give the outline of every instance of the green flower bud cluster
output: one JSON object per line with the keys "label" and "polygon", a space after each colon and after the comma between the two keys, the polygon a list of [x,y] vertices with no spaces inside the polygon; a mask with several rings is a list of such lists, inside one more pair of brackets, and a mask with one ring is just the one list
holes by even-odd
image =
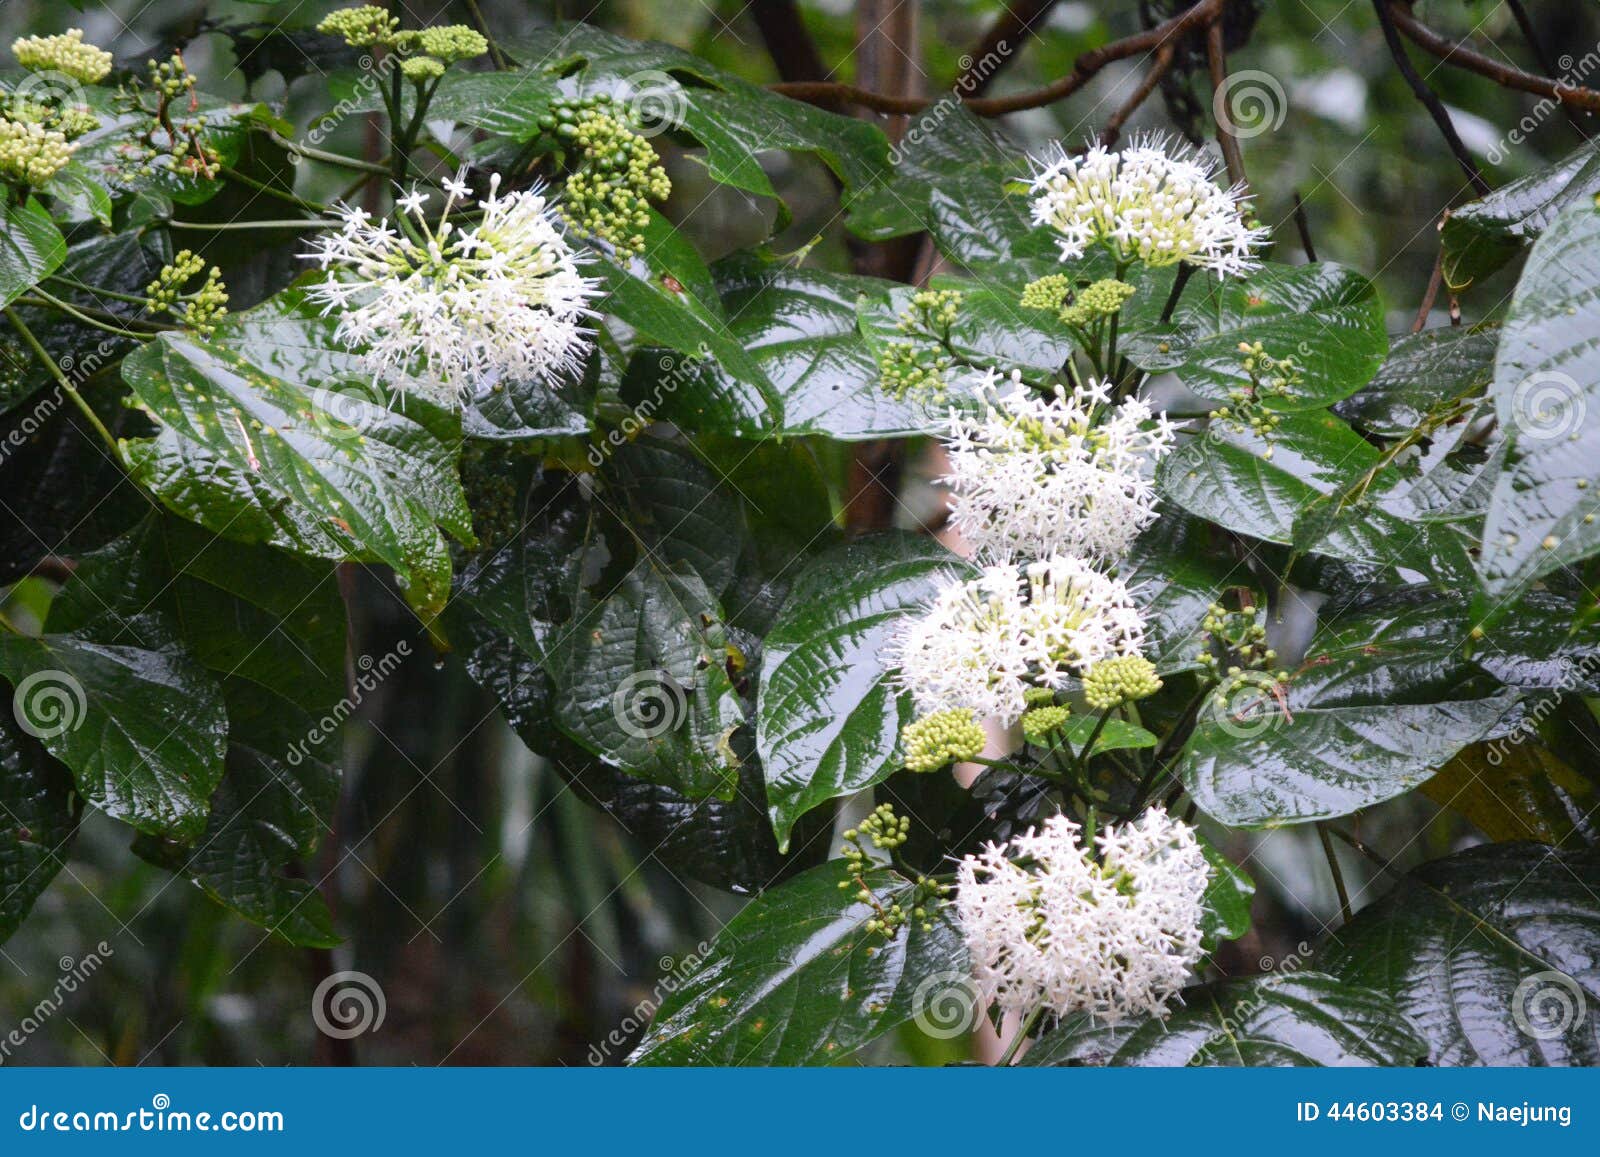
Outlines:
{"label": "green flower bud cluster", "polygon": [[516,468],[517,459],[525,454],[525,443],[470,439],[462,447],[460,462],[462,484],[472,516],[473,529],[482,550],[491,551],[513,538],[522,524]]}
{"label": "green flower bud cluster", "polygon": [[634,130],[625,107],[605,92],[580,100],[557,100],[537,122],[541,130],[556,137],[568,153],[573,170],[567,180],[559,210],[574,228],[611,244],[624,253],[640,254],[646,245],[641,230],[649,224],[649,203],[664,201],[671,193],[671,182],[648,140]]}
{"label": "green flower bud cluster", "polygon": [[76,28],[56,36],[19,38],[12,43],[11,49],[20,66],[30,71],[61,73],[83,84],[97,84],[110,72],[113,61],[112,54],[83,41],[84,31]]}
{"label": "green flower bud cluster", "polygon": [[[1260,623],[1253,608],[1232,612],[1220,604],[1212,603],[1201,623],[1202,641],[1196,660],[1216,678],[1239,676],[1243,671],[1271,669],[1277,658],[1276,652],[1267,646],[1265,626]],[[1278,678],[1286,680],[1288,676],[1286,672],[1278,672]]]}
{"label": "green flower bud cluster", "polygon": [[101,123],[98,117],[89,108],[82,106],[70,106],[54,111],[55,125],[70,141],[100,128]]}
{"label": "green flower bud cluster", "polygon": [[420,30],[415,35],[415,45],[423,53],[447,65],[484,55],[489,51],[488,41],[482,34],[469,26],[456,24],[433,27]]}
{"label": "green flower bud cluster", "polygon": [[383,8],[371,4],[339,10],[326,17],[316,28],[321,33],[340,36],[352,47],[384,47],[402,58],[399,67],[404,78],[421,85],[441,78],[450,64],[483,55],[489,51],[488,40],[468,25],[448,25],[412,30],[401,29],[398,19]]}
{"label": "green flower bud cluster", "polygon": [[939,405],[947,401],[947,373],[954,363],[950,356],[910,342],[893,342],[885,345],[879,355],[880,388],[891,397],[901,401],[908,397]]}
{"label": "green flower bud cluster", "polygon": [[1104,710],[1146,698],[1162,688],[1164,682],[1157,676],[1155,666],[1143,656],[1123,656],[1101,661],[1090,666],[1083,675],[1083,692],[1089,705],[1098,710]]}
{"label": "green flower bud cluster", "polygon": [[847,864],[849,877],[838,884],[841,890],[854,890],[855,900],[874,906],[875,915],[864,924],[865,931],[880,933],[891,939],[910,918],[923,921],[925,931],[927,911],[920,901],[940,895],[940,886],[925,877],[919,878],[910,909],[896,901],[884,907],[866,884],[865,877],[874,864],[873,858],[865,849],[863,841],[870,842],[873,847],[893,852],[908,840],[910,817],[897,817],[891,805],[879,804],[857,827],[843,832],[844,844],[840,851]]}
{"label": "green flower bud cluster", "polygon": [[1029,708],[1054,705],[1056,692],[1049,688],[1031,687],[1024,690],[1024,702]]}
{"label": "green flower bud cluster", "polygon": [[928,404],[942,405],[947,401],[948,373],[956,361],[947,351],[951,328],[957,319],[964,297],[957,290],[925,290],[914,294],[908,306],[898,317],[896,327],[901,333],[922,338],[921,342],[886,342],[879,355],[880,389],[897,400],[911,398]]}
{"label": "green flower bud cluster", "polygon": [[146,287],[146,307],[152,314],[169,313],[187,328],[205,336],[211,336],[218,322],[227,314],[226,306],[229,298],[218,267],[211,267],[199,289],[189,294],[183,293],[183,287],[206,268],[206,262],[188,249],[176,254],[173,262],[160,270],[156,279]]}
{"label": "green flower bud cluster", "polygon": [[1028,743],[1038,746],[1048,746],[1049,737],[1064,727],[1071,715],[1070,711],[1066,706],[1049,705],[1036,707],[1024,713],[1021,720],[1024,737]]}
{"label": "green flower bud cluster", "polygon": [[1020,304],[1025,308],[1054,312],[1061,310],[1072,296],[1072,280],[1065,274],[1054,274],[1030,282],[1022,291]]}
{"label": "green flower bud cluster", "polygon": [[[221,158],[204,142],[205,121],[198,113],[199,105],[195,78],[188,70],[181,53],[175,53],[168,61],[148,61],[147,87],[156,94],[157,106],[153,111],[143,103],[138,86],[123,89],[120,99],[130,110],[150,117],[149,125],[135,140],[120,150],[129,169],[142,177],[154,174],[157,158],[168,157],[173,171],[189,177],[213,180],[221,173]],[[184,117],[175,115],[180,108],[186,108],[190,116]]]}
{"label": "green flower bud cluster", "polygon": [[399,21],[384,8],[374,5],[364,5],[334,11],[317,24],[317,32],[340,36],[352,47],[392,46],[400,30]]}
{"label": "green flower bud cluster", "polygon": [[446,70],[446,64],[439,59],[429,56],[416,56],[405,58],[400,65],[401,73],[406,79],[419,84],[442,77]]}
{"label": "green flower bud cluster", "polygon": [[1264,407],[1267,399],[1287,397],[1293,386],[1300,384],[1303,379],[1296,364],[1290,359],[1276,359],[1267,353],[1262,343],[1240,342],[1238,348],[1241,355],[1240,364],[1251,379],[1250,387],[1237,387],[1228,392],[1229,405],[1214,412],[1213,417],[1235,431],[1241,433],[1247,429],[1264,439],[1269,438],[1282,421],[1282,414]]}
{"label": "green flower bud cluster", "polygon": [[0,119],[0,177],[9,183],[32,186],[45,184],[70,161],[74,149],[63,132],[31,123]]}
{"label": "green flower bud cluster", "polygon": [[1078,293],[1073,303],[1063,307],[1059,314],[1061,321],[1070,326],[1084,328],[1117,314],[1136,291],[1134,286],[1115,279],[1103,279],[1093,283]]}
{"label": "green flower bud cluster", "polygon": [[951,709],[932,713],[906,726],[902,732],[902,741],[906,752],[904,766],[912,772],[932,772],[956,762],[969,760],[981,753],[987,740],[984,730],[969,709]]}
{"label": "green flower bud cluster", "polygon": [[931,333],[947,338],[950,329],[958,318],[964,295],[959,290],[923,290],[913,295],[908,309],[901,314],[896,327],[904,334]]}

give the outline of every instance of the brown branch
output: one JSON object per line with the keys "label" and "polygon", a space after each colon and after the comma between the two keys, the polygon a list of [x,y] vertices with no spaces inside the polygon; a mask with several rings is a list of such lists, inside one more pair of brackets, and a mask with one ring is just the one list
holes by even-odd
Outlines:
{"label": "brown branch", "polygon": [[1428,286],[1411,330],[1413,334],[1422,332],[1430,317],[1443,282],[1443,271],[1442,267],[1443,253],[1441,248],[1435,262]]}
{"label": "brown branch", "polygon": [[1392,24],[1417,46],[1445,63],[1481,75],[1505,87],[1558,101],[1565,105],[1591,110],[1600,110],[1600,90],[1565,84],[1560,81],[1534,75],[1492,59],[1459,42],[1450,40],[1419,21],[1407,6],[1392,0],[1375,0],[1381,20]]}
{"label": "brown branch", "polygon": [[[1160,49],[1169,41],[1213,19],[1222,10],[1223,0],[1200,0],[1196,5],[1141,33],[1111,42],[1078,56],[1072,72],[1043,88],[1005,97],[976,98],[962,102],[967,109],[977,115],[990,117],[1044,106],[1076,93],[1109,64]],[[837,100],[888,115],[912,115],[936,102],[926,98],[898,97],[847,84],[808,82],[804,83],[782,83],[770,86],[773,91],[814,105]]]}
{"label": "brown branch", "polygon": [[828,74],[815,43],[794,0],[754,0],[748,10],[782,82],[810,82],[823,80]]}
{"label": "brown branch", "polygon": [[1316,263],[1318,259],[1310,230],[1309,220],[1301,193],[1297,188],[1293,194],[1293,216],[1307,260],[1311,263]]}
{"label": "brown branch", "polygon": [[1479,196],[1487,195],[1491,189],[1457,133],[1448,111],[1412,63],[1400,36],[1401,13],[1390,0],[1372,0],[1390,53],[1400,73],[1432,117],[1452,154]]}
{"label": "brown branch", "polygon": [[1227,71],[1224,35],[1225,31],[1219,6],[1218,16],[1209,22],[1207,29],[1207,53],[1209,70],[1213,91],[1213,107],[1216,123],[1216,134],[1230,181],[1237,185],[1245,184],[1245,174],[1242,153],[1226,112],[1217,108],[1218,98],[1225,98],[1227,91]]}
{"label": "brown branch", "polygon": [[[1046,19],[1059,0],[1008,0],[1001,13],[993,22],[981,40],[968,56],[968,62],[952,87],[965,96],[981,96],[1004,66],[1018,51],[1022,38],[1030,33],[1035,25]],[[984,62],[996,57],[996,66],[986,71]]]}
{"label": "brown branch", "polygon": [[1108,119],[1100,134],[1100,144],[1108,149],[1117,141],[1126,122],[1147,99],[1172,67],[1176,58],[1176,50],[1173,44],[1167,43],[1159,49],[1155,59],[1134,91],[1124,103],[1116,109]]}

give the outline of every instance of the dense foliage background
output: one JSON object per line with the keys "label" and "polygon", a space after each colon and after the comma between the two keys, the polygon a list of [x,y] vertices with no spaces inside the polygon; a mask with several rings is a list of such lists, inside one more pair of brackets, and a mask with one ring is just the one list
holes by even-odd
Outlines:
{"label": "dense foliage background", "polygon": [[[876,362],[853,334],[889,335],[904,300],[852,276],[915,284],[974,265],[995,271],[1037,259],[994,194],[1019,156],[1048,142],[1152,126],[1212,140],[1215,102],[1203,51],[1185,41],[1152,93],[1141,92],[1150,53],[1107,64],[1067,98],[984,118],[939,97],[960,77],[991,100],[1059,83],[1087,53],[1188,6],[1127,1],[1013,4],[1030,26],[1008,31],[998,3],[531,3],[407,4],[406,24],[484,20],[498,47],[557,78],[665,76],[671,129],[652,137],[673,186],[646,232],[653,276],[608,282],[655,372],[603,344],[602,428],[640,411],[707,431],[691,456],[676,444],[549,438],[533,456],[482,438],[460,466],[478,540],[511,551],[453,552],[473,613],[444,621],[448,660],[417,621],[432,572],[406,546],[336,570],[251,545],[211,559],[233,602],[178,584],[170,591],[190,648],[219,663],[251,615],[286,619],[261,677],[310,720],[344,695],[352,712],[319,756],[343,771],[317,786],[323,829],[290,832],[274,886],[324,898],[291,945],[202,895],[228,886],[168,873],[173,851],[90,808],[59,872],[0,950],[0,1031],[21,1018],[98,944],[97,968],[5,1063],[621,1063],[672,979],[691,969],[753,891],[831,855],[834,799],[863,812],[842,783],[784,807],[789,854],[734,804],[704,807],[561,750],[540,722],[547,704],[513,702],[498,677],[539,655],[521,569],[558,568],[587,541],[551,473],[524,492],[539,467],[592,456],[647,535],[653,517],[720,493],[674,550],[747,610],[726,627],[739,661],[829,629],[779,618],[773,560],[810,552],[818,523],[846,532],[937,527],[942,502],[919,438],[926,421],[875,396]],[[1306,959],[1357,908],[1377,939],[1403,914],[1428,924],[1413,953],[1448,951],[1464,933],[1438,897],[1525,871],[1504,848],[1432,867],[1440,888],[1404,873],[1487,840],[1593,847],[1600,731],[1582,694],[1600,690],[1594,665],[1592,560],[1575,556],[1500,625],[1500,665],[1462,658],[1477,550],[1429,539],[1398,559],[1384,545],[1473,489],[1460,458],[1416,466],[1406,524],[1392,511],[1321,509],[1298,480],[1293,436],[1275,471],[1235,461],[1179,505],[1231,532],[1185,547],[1200,519],[1175,519],[1145,565],[1150,581],[1168,584],[1172,625],[1220,595],[1243,540],[1266,548],[1252,579],[1265,596],[1291,554],[1309,606],[1291,606],[1284,631],[1310,633],[1321,605],[1353,616],[1322,641],[1339,673],[1299,684],[1293,710],[1355,711],[1327,724],[1360,733],[1371,705],[1416,710],[1409,737],[1491,733],[1460,722],[1508,687],[1555,691],[1504,768],[1436,752],[1446,769],[1420,792],[1376,794],[1339,850],[1312,825],[1242,830],[1295,812],[1253,813],[1243,797],[1263,786],[1219,773],[1202,811],[1241,826],[1212,837],[1255,881],[1250,930],[1215,953],[1218,976],[1248,977]],[[1434,104],[1419,102],[1370,4],[1230,3],[1226,34],[1238,150],[1277,264],[1335,263],[1357,273],[1294,274],[1285,295],[1342,319],[1290,430],[1333,402],[1374,465],[1445,402],[1487,387],[1500,322],[1552,208],[1600,190],[1585,143],[1600,123],[1585,109],[1539,110],[1538,98],[1410,48],[1405,59]],[[131,68],[179,50],[204,94],[262,112],[227,137],[230,175],[214,197],[169,191],[187,230],[98,229],[92,188],[70,234],[74,276],[139,293],[172,251],[191,247],[222,270],[238,314],[302,273],[300,233],[204,227],[297,216],[281,191],[322,203],[346,193],[353,174],[294,157],[275,136],[372,162],[384,153],[361,53],[312,29],[334,4],[143,0],[69,6],[10,0],[0,11],[0,41],[77,26]],[[105,608],[58,594],[67,575],[142,608],[196,550],[193,525],[161,516],[63,408],[0,463],[0,516],[7,617],[92,634]],[[1590,5],[1429,0],[1416,17],[1507,67],[1599,86],[1600,14]],[[215,382],[220,371],[170,345],[102,375],[125,350],[87,328],[40,329],[49,351],[109,415],[129,393],[163,414],[162,381]],[[1600,228],[1572,217],[1537,250],[1525,316],[1562,318],[1600,291]],[[433,115],[465,122],[479,159],[517,158],[546,99],[539,88],[448,88]],[[320,982],[341,969],[376,977],[386,1006],[381,1028],[349,1039],[324,1034],[308,1012]],[[849,579],[876,566],[934,571],[934,555],[876,556],[871,548],[807,579],[820,616],[849,620]],[[935,1063],[973,1056],[973,1041],[904,1024],[866,1045],[864,1060]],[[4,422],[20,423],[45,380],[7,330]],[[1587,944],[1596,936],[1594,852],[1541,872],[1549,895],[1588,892]],[[585,414],[485,404],[478,422],[579,434]],[[1005,332],[997,309],[973,322],[972,347],[1025,363],[1037,334]],[[961,806],[924,782],[902,785],[896,801],[937,832]],[[930,101],[921,116],[880,115],[820,83]],[[1400,570],[1416,584],[1379,609],[1358,603],[1370,570]],[[1386,977],[1334,937],[1318,960],[1381,990]],[[1353,398],[1336,383],[1371,376],[1419,314],[1440,337],[1397,345],[1374,388]],[[1440,236],[1443,211],[1510,186],[1510,197]],[[1250,303],[1217,296],[1218,342],[1244,335]],[[1593,1034],[1560,1055],[1511,1039],[1527,1060],[1595,1062]],[[248,719],[262,747],[306,733],[282,715]],[[455,533],[461,520],[441,485],[419,517]],[[1600,1000],[1594,955],[1572,954],[1584,1009]],[[255,351],[290,377],[311,369],[256,335]],[[688,298],[737,303],[728,320],[698,316]],[[1314,752],[1262,751],[1257,768],[1315,760]],[[132,711],[171,712],[187,697],[182,685]],[[789,284],[764,261],[805,252]],[[410,428],[388,432],[407,455],[427,440]],[[781,407],[787,440],[761,440]],[[1381,765],[1394,736],[1367,732]],[[12,683],[27,661],[0,649]],[[1396,650],[1363,667],[1377,638]],[[718,491],[730,479],[754,512]],[[1158,310],[1167,285],[1140,287]]]}

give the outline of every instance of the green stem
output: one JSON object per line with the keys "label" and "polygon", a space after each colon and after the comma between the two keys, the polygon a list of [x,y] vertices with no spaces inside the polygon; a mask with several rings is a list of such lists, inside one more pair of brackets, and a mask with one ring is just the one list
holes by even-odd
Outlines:
{"label": "green stem", "polygon": [[1349,895],[1338,859],[1330,838],[1328,826],[1325,822],[1317,822],[1316,827],[1335,887],[1338,898],[1342,923],[1349,923],[1352,917]]}
{"label": "green stem", "polygon": [[403,184],[409,173],[411,153],[424,122],[426,112],[441,81],[441,77],[433,80],[426,88],[418,87],[415,111],[403,134],[396,143],[394,161],[394,179],[397,185]]}
{"label": "green stem", "polygon": [[1029,1035],[1043,1013],[1043,1005],[1035,1007],[1019,1028],[1017,1032],[997,1062],[997,1067],[1009,1067],[1013,1062],[1023,1042]]}
{"label": "green stem", "polygon": [[247,221],[220,223],[204,223],[169,220],[167,224],[169,228],[217,232],[235,230],[293,228],[300,229],[328,229],[341,227],[338,221],[321,221],[313,219],[286,220]]}
{"label": "green stem", "polygon": [[1106,708],[1093,728],[1078,757],[1077,770],[1080,777],[1086,775],[1088,763],[1095,742],[1100,736],[1112,713],[1115,708]]}
{"label": "green stem", "polygon": [[60,386],[111,450],[117,461],[121,462],[121,452],[117,441],[92,408],[72,384],[55,361],[42,346],[32,332],[13,309],[6,307],[5,315],[37,358],[48,370]]}
{"label": "green stem", "polygon": [[[17,298],[18,303],[41,308],[56,309],[95,329],[132,340],[146,340],[169,327],[152,322],[121,318],[115,314],[86,307],[81,308],[54,296],[39,286],[34,286],[34,293]],[[125,328],[129,322],[150,328],[135,330]]]}
{"label": "green stem", "polygon": [[378,175],[388,175],[390,170],[382,165],[303,145],[273,133],[270,138],[278,145],[295,154],[304,158],[335,166]]}
{"label": "green stem", "polygon": [[102,287],[80,282],[68,276],[57,273],[49,276],[47,280],[58,282],[70,289],[80,292],[92,294],[96,297],[144,306],[148,305],[147,298],[115,291]]}

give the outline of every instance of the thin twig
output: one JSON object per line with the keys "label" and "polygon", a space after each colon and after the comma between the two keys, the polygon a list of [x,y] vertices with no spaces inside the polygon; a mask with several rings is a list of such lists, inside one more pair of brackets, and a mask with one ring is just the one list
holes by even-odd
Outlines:
{"label": "thin twig", "polygon": [[1116,143],[1126,122],[1148,98],[1174,64],[1176,53],[1173,44],[1165,44],[1158,51],[1156,57],[1140,82],[1128,99],[1109,117],[1100,135],[1101,146],[1108,148]]}
{"label": "thin twig", "polygon": [[[1008,0],[981,40],[968,55],[968,62],[954,84],[956,92],[981,97],[1001,70],[1018,52],[1021,40],[1046,19],[1059,0]],[[991,68],[985,64],[992,59],[996,62]]]}
{"label": "thin twig", "polygon": [[1242,154],[1235,133],[1224,112],[1216,109],[1217,97],[1226,95],[1227,77],[1226,53],[1221,6],[1207,26],[1207,54],[1209,71],[1214,95],[1213,100],[1216,124],[1216,134],[1230,180],[1236,185],[1245,183],[1245,173]]}
{"label": "thin twig", "polygon": [[1294,219],[1304,251],[1309,262],[1314,263],[1318,260],[1310,229],[1304,202],[1300,192],[1297,188],[1293,193],[1293,213]]}
{"label": "thin twig", "polygon": [[1316,827],[1335,887],[1338,898],[1342,923],[1349,923],[1353,915],[1348,891],[1336,853],[1329,836],[1329,829],[1327,823],[1319,822]]}
{"label": "thin twig", "polygon": [[1600,109],[1600,91],[1535,75],[1493,59],[1459,42],[1450,40],[1418,20],[1408,6],[1392,0],[1375,0],[1381,19],[1395,27],[1420,48],[1448,64],[1481,75],[1505,87],[1549,98],[1570,106],[1593,110]]}
{"label": "thin twig", "polygon": [[1422,332],[1432,312],[1443,281],[1443,273],[1442,268],[1443,254],[1442,247],[1436,258],[1428,286],[1411,329],[1413,334]]}
{"label": "thin twig", "polygon": [[[1146,31],[1104,45],[1078,56],[1071,73],[1040,89],[1004,97],[971,99],[961,102],[973,114],[992,117],[1044,106],[1076,93],[1109,64],[1157,50],[1167,42],[1210,20],[1222,7],[1222,0],[1204,0]],[[913,115],[935,103],[934,99],[918,97],[898,97],[847,84],[808,82],[774,84],[770,90],[809,103],[843,102],[890,115]]]}
{"label": "thin twig", "polygon": [[1479,196],[1487,195],[1492,188],[1482,175],[1456,130],[1448,111],[1411,62],[1397,27],[1400,14],[1390,0],[1372,0],[1390,52],[1400,73],[1435,122],[1453,156]]}
{"label": "thin twig", "polygon": [[98,415],[68,379],[58,364],[50,355],[14,310],[5,308],[5,315],[40,363],[44,366],[98,434],[111,450],[117,461],[121,462],[121,451],[116,439],[102,421]]}

